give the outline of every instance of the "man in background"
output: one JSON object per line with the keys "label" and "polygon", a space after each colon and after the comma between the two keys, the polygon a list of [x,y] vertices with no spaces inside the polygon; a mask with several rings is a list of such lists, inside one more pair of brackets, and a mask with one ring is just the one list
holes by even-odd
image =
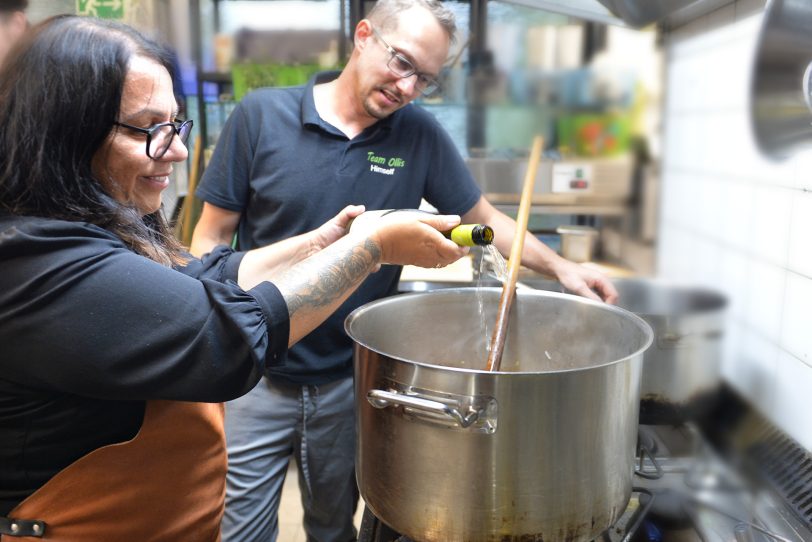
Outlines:
{"label": "man in background", "polygon": [[[516,224],[486,201],[448,135],[427,111],[410,104],[416,97],[434,93],[455,32],[454,15],[437,0],[380,0],[355,29],[352,55],[341,74],[319,74],[304,87],[261,89],[245,97],[226,123],[197,193],[205,203],[190,249],[195,256],[209,252],[218,244],[230,244],[236,231],[240,251],[311,230],[349,203],[365,204],[367,210],[418,208],[422,197],[443,213],[462,215],[464,222],[489,224],[494,230],[496,247],[508,255]],[[251,393],[226,405],[226,430],[229,455],[226,508],[222,531],[224,541],[275,541],[281,489],[291,455],[297,459],[307,541],[348,542],[356,536],[352,521],[358,497],[354,474],[355,440],[352,371],[352,343],[343,331],[343,320],[355,307],[396,292],[401,268],[386,266],[367,280],[333,317],[290,350],[285,368],[268,372]],[[617,296],[613,286],[603,275],[563,259],[533,236],[527,235],[522,261],[526,266],[556,278],[572,292],[612,302]]]}
{"label": "man in background", "polygon": [[0,0],[0,66],[1,68],[10,50],[19,39],[28,27],[28,20],[25,12],[28,6],[28,0]]}

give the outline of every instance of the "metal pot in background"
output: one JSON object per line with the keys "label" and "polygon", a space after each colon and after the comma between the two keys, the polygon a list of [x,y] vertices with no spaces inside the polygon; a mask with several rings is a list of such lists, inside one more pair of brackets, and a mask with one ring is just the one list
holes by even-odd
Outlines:
{"label": "metal pot in background", "polygon": [[358,436],[357,477],[362,497],[375,516],[401,534],[422,542],[484,542],[533,540],[577,542],[591,540],[613,524],[625,509],[631,493],[638,420],[640,375],[643,353],[652,341],[652,330],[642,319],[622,309],[570,295],[524,289],[518,291],[512,307],[501,372],[484,372],[489,338],[501,292],[499,288],[463,288],[397,296],[368,304],[351,313],[344,327],[355,342],[355,389]]}
{"label": "metal pot in background", "polygon": [[725,297],[718,292],[698,287],[676,285],[652,279],[624,279],[613,281],[620,294],[618,306],[635,313],[649,323],[654,332],[654,344],[645,352],[641,390],[640,424],[676,424],[699,416],[712,406],[717,396],[721,378],[720,371],[726,302]]}

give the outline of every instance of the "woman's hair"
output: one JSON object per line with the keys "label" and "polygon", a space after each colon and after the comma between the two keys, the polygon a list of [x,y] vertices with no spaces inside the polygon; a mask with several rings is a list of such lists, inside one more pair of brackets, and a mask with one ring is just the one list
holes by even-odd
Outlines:
{"label": "woman's hair", "polygon": [[370,11],[367,17],[381,31],[391,30],[397,27],[399,13],[417,6],[423,7],[430,12],[445,31],[453,44],[455,39],[456,25],[454,13],[439,0],[378,0]]}
{"label": "woman's hair", "polygon": [[51,18],[33,28],[24,39],[18,52],[0,71],[0,208],[17,215],[28,215],[91,223],[113,232],[135,252],[165,265],[183,263],[182,248],[172,233],[161,211],[144,216],[133,206],[119,202],[91,172],[91,161],[115,126],[119,116],[123,89],[131,58],[137,55],[151,59],[164,66],[172,74],[172,63],[167,51],[132,28],[110,20],[64,15]]}

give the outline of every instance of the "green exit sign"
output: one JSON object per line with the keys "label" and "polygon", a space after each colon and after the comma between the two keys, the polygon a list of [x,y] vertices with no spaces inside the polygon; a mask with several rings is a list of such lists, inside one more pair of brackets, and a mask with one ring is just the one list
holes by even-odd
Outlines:
{"label": "green exit sign", "polygon": [[109,19],[116,19],[120,20],[124,18],[124,8],[125,0],[76,0],[76,14]]}

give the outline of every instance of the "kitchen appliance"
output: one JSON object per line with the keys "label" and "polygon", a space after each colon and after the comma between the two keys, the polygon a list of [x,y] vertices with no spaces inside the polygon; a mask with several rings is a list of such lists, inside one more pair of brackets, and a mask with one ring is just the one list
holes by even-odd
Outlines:
{"label": "kitchen appliance", "polygon": [[[777,488],[769,486],[760,474],[742,467],[745,458],[713,445],[708,437],[722,435],[726,439],[742,442],[752,435],[752,428],[723,418],[702,428],[692,422],[668,426],[640,426],[637,470],[635,474],[635,485],[642,491],[640,501],[647,509],[641,529],[648,537],[638,536],[637,540],[678,540],[684,542],[804,542],[812,539],[809,521],[797,513]],[[781,476],[794,472],[797,477],[806,469],[808,480],[810,468],[800,468],[803,460]],[[772,443],[760,439],[755,449],[771,447]],[[809,499],[808,491],[802,499]],[[787,449],[785,441],[780,447]]]}
{"label": "kitchen appliance", "polygon": [[[805,542],[812,540],[812,455],[793,442],[728,390],[726,406],[713,414],[716,423],[640,426],[632,496],[627,507],[612,526],[594,538],[593,542]],[[423,542],[401,534],[381,520],[367,507],[364,511],[358,542]]]}
{"label": "kitchen appliance", "polygon": [[812,3],[803,1],[791,0],[769,0],[760,32],[751,85],[751,120],[756,141],[760,149],[768,156],[779,159],[787,157],[798,149],[812,146],[812,53],[812,33],[808,30],[812,24]]}
{"label": "kitchen appliance", "polygon": [[[614,207],[621,213],[632,191],[633,160],[628,154],[623,156],[579,158],[553,160],[545,158],[540,162],[535,182],[532,201],[533,205],[568,206],[592,207],[599,212],[601,208]],[[474,179],[490,202],[498,206],[518,205],[528,164],[527,158],[473,157],[466,158],[466,163]]]}
{"label": "kitchen appliance", "polygon": [[651,343],[652,332],[646,322],[624,310],[570,295],[519,289],[510,312],[510,324],[500,372],[484,372],[487,342],[501,291],[496,288],[465,288],[393,297],[368,304],[351,313],[344,326],[354,342],[358,443],[356,467],[360,492],[372,514],[405,536],[421,542],[520,540],[589,541],[617,521],[627,506],[632,489],[642,353]]}
{"label": "kitchen appliance", "polygon": [[717,397],[721,380],[720,371],[722,352],[726,298],[718,292],[704,288],[670,283],[654,279],[631,278],[613,280],[619,294],[618,306],[637,314],[651,326],[654,332],[654,342],[644,355],[641,400],[640,422],[646,424],[674,424],[694,418],[708,410]]}

